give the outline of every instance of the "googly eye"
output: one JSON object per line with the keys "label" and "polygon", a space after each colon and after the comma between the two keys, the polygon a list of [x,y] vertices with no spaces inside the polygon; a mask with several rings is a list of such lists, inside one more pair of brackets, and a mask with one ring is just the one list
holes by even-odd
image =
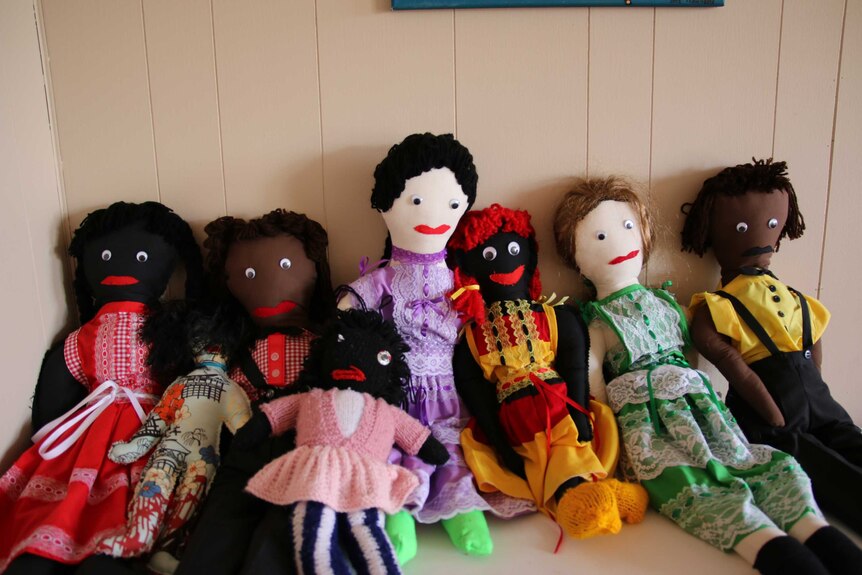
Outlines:
{"label": "googly eye", "polygon": [[456,210],[460,207],[461,203],[460,201],[456,199],[452,199],[449,203],[449,207],[454,210]]}
{"label": "googly eye", "polygon": [[632,220],[628,220],[628,219],[624,221],[623,224],[625,228],[630,230],[634,228],[634,223]]}
{"label": "googly eye", "polygon": [[737,232],[741,233],[745,233],[748,229],[749,225],[745,222],[739,222],[736,226],[736,228]]}
{"label": "googly eye", "polygon": [[493,261],[497,256],[497,250],[493,247],[488,246],[484,249],[482,253],[483,258],[488,261]]}
{"label": "googly eye", "polygon": [[108,261],[111,259],[112,255],[111,251],[106,249],[101,254],[101,259],[104,261]]}
{"label": "googly eye", "polygon": [[292,264],[289,258],[282,258],[279,262],[279,266],[280,268],[285,270],[290,269],[290,268]]}
{"label": "googly eye", "polygon": [[772,229],[776,228],[778,224],[778,220],[775,218],[771,218],[768,222],[767,226],[771,229]]}
{"label": "googly eye", "polygon": [[345,340],[344,336],[343,335],[339,333],[336,337],[337,342],[344,342]]}
{"label": "googly eye", "polygon": [[513,256],[519,255],[520,251],[520,246],[517,241],[513,241],[508,244],[507,249],[508,253]]}
{"label": "googly eye", "polygon": [[143,251],[139,251],[136,255],[136,260],[141,263],[143,263],[147,261],[148,260],[148,256],[147,252]]}
{"label": "googly eye", "polygon": [[410,199],[411,203],[414,205],[420,205],[423,201],[421,197],[417,195],[413,195]]}
{"label": "googly eye", "polygon": [[377,355],[377,360],[379,364],[385,366],[390,364],[392,357],[390,352],[386,350],[381,350]]}
{"label": "googly eye", "polygon": [[598,231],[597,233],[596,231],[596,238],[601,241],[606,239],[607,235],[606,232],[602,231]]}
{"label": "googly eye", "polygon": [[249,267],[248,269],[247,267],[244,273],[246,278],[251,279],[255,278],[256,274],[256,272],[254,268]]}

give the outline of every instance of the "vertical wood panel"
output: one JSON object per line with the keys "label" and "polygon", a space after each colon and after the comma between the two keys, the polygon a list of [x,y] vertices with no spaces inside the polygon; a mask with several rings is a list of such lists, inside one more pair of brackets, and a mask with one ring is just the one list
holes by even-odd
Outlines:
{"label": "vertical wood panel", "polygon": [[553,244],[552,217],[556,206],[574,176],[583,175],[586,166],[588,10],[544,9],[540,10],[456,11],[456,52],[458,137],[473,151],[479,173],[478,208],[497,202],[513,208],[528,209],[532,214],[540,246],[540,265],[545,293],[571,294],[579,283],[574,272],[561,264]]}
{"label": "vertical wood panel", "polygon": [[774,153],[775,159],[787,161],[791,180],[797,193],[800,207],[806,222],[806,231],[801,239],[784,242],[774,260],[773,271],[786,282],[805,293],[816,295],[819,287],[819,275],[812,272],[820,266],[826,207],[833,122],[844,6],[844,0],[824,0],[814,3],[803,0],[784,0],[776,116]]}
{"label": "vertical wood panel", "polygon": [[357,261],[366,255],[376,260],[382,252],[386,231],[382,219],[370,206],[374,168],[391,146],[413,132],[449,133],[455,129],[453,25],[451,11],[393,13],[382,0],[319,0],[318,15],[325,191],[334,282],[351,282],[357,275]]}
{"label": "vertical wood panel", "polygon": [[859,161],[862,156],[862,96],[862,0],[848,0],[842,54],[836,114],[835,135],[821,285],[821,297],[834,314],[824,338],[824,376],[837,400],[842,403],[857,423],[862,422],[862,397],[858,392],[859,368],[859,327],[862,323],[862,306],[859,302],[860,273],[859,269],[860,219],[859,215],[862,211],[862,195],[859,190],[862,179],[862,166]]}
{"label": "vertical wood panel", "polygon": [[171,0],[144,0],[144,15],[156,153],[161,201],[172,208],[191,224],[200,239],[205,223],[225,213],[224,183],[222,171],[217,92],[216,88],[211,7],[209,0],[192,0],[178,3]]}
{"label": "vertical wood panel", "polygon": [[104,0],[43,0],[43,11],[53,88],[67,203],[72,227],[76,227],[86,213],[116,200],[141,201],[158,199],[158,192],[141,6],[139,2]]}
{"label": "vertical wood panel", "polygon": [[254,217],[278,207],[305,213],[320,220],[323,216],[319,107],[314,0],[256,0],[243,2],[216,0],[213,5],[215,51],[220,109],[227,212],[232,215]]}
{"label": "vertical wood panel", "polygon": [[4,470],[27,440],[30,400],[43,353],[67,319],[63,272],[65,239],[54,152],[49,126],[33,0],[14,0],[0,4],[0,200],[3,206],[0,217],[0,267],[7,272],[0,277],[0,312],[6,331],[0,351],[0,360],[6,372],[0,416],[0,472]]}

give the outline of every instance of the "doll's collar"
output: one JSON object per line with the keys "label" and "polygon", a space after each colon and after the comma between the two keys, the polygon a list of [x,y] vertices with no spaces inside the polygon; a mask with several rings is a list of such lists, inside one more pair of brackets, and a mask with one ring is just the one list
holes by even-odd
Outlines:
{"label": "doll's collar", "polygon": [[445,261],[446,253],[445,249],[439,252],[428,254],[421,254],[397,247],[392,245],[392,260],[405,264],[423,264],[427,265]]}
{"label": "doll's collar", "polygon": [[122,312],[143,314],[150,308],[145,303],[130,301],[115,301],[104,304],[96,314],[100,315],[108,313],[120,313]]}
{"label": "doll's collar", "polygon": [[738,269],[739,273],[743,275],[749,276],[768,275],[776,279],[776,277],[769,269],[765,268],[749,266],[743,266]]}

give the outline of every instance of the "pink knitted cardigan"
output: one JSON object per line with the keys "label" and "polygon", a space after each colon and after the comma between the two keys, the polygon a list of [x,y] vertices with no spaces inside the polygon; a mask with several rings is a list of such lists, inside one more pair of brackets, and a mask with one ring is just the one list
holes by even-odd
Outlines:
{"label": "pink knitted cardigan", "polygon": [[260,498],[275,504],[284,505],[301,501],[318,501],[341,513],[370,508],[379,508],[390,514],[397,512],[418,484],[417,478],[405,468],[386,463],[393,443],[397,443],[406,453],[415,455],[430,435],[430,431],[402,410],[367,394],[362,394],[365,401],[360,421],[355,431],[346,438],[339,429],[335,408],[335,396],[342,391],[314,389],[310,392],[284,397],[263,405],[262,409],[271,423],[274,436],[293,427],[297,428],[296,448],[268,464],[248,482],[247,491]]}

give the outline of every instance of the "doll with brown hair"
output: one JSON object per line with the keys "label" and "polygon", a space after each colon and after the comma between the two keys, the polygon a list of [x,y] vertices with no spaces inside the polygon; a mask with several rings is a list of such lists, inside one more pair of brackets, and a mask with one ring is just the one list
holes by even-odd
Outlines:
{"label": "doll with brown hair", "polygon": [[852,550],[835,551],[835,556],[802,544],[811,534],[828,528],[814,501],[807,476],[792,456],[764,445],[750,444],[714,392],[706,375],[690,367],[682,353],[689,345],[686,317],[670,293],[662,289],[648,289],[637,279],[651,248],[651,222],[645,205],[628,181],[615,177],[581,180],[564,196],[555,216],[555,233],[559,255],[593,284],[596,298],[583,307],[590,332],[590,378],[593,389],[605,384],[605,372],[610,378],[606,390],[609,403],[617,417],[629,473],[649,491],[651,506],[688,532],[723,551],[735,551],[762,573],[848,573],[853,571],[826,570],[838,561],[846,567],[854,556]]}
{"label": "doll with brown hair", "polygon": [[620,531],[622,522],[641,522],[648,500],[642,487],[612,479],[619,452],[618,432],[607,405],[591,400],[587,376],[587,333],[577,313],[537,302],[541,288],[537,264],[538,248],[529,214],[495,205],[465,214],[451,240],[450,249],[455,275],[454,305],[469,321],[454,354],[455,385],[474,418],[460,436],[465,458],[481,490],[533,501],[538,509],[558,522],[569,536],[583,538]]}
{"label": "doll with brown hair", "polygon": [[[289,391],[300,371],[310,345],[320,328],[335,312],[327,254],[328,239],[325,230],[316,222],[301,214],[278,209],[251,221],[232,217],[219,218],[206,226],[207,267],[214,284],[213,288],[221,309],[241,336],[241,342],[229,370],[229,377],[240,385],[255,405]],[[243,570],[265,570],[268,564],[264,551],[273,547],[266,543],[276,530],[277,520],[269,515],[270,505],[244,492],[248,480],[265,465],[293,447],[291,437],[271,438],[253,449],[228,449],[178,567],[177,573],[233,574]]]}
{"label": "doll with brown hair", "polygon": [[821,339],[831,315],[820,302],[785,285],[768,269],[782,239],[799,239],[805,228],[795,191],[787,175],[786,162],[758,161],[726,168],[706,181],[689,209],[682,235],[682,248],[702,256],[711,248],[721,268],[720,290],[695,294],[691,302],[694,313],[692,328],[694,342],[700,352],[717,366],[730,383],[727,405],[750,440],[767,443],[794,455],[812,479],[815,495],[821,506],[862,534],[862,498],[857,494],[862,481],[862,433],[842,406],[833,399],[821,376]]}

